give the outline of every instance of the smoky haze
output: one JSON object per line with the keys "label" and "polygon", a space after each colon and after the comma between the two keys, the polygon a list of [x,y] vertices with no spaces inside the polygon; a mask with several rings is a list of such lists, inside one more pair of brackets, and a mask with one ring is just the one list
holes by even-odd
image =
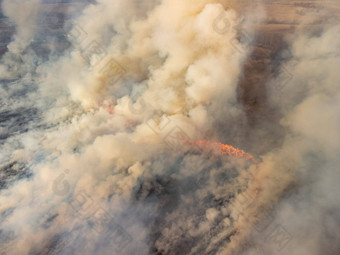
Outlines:
{"label": "smoky haze", "polygon": [[[0,175],[0,247],[3,254],[262,254],[339,254],[339,181],[340,123],[339,101],[340,26],[331,19],[325,19],[332,10],[322,7],[320,20],[311,17],[318,9],[302,9],[305,19],[294,21],[294,30],[281,38],[280,49],[270,56],[270,64],[261,58],[267,54],[265,47],[258,47],[262,36],[258,26],[286,23],[270,18],[281,1],[269,1],[173,0],[154,1],[120,0],[76,1],[2,0],[1,7],[4,18],[12,34],[0,61]],[[260,69],[261,74],[260,82],[249,82],[250,71]],[[268,46],[277,47],[273,39]]]}

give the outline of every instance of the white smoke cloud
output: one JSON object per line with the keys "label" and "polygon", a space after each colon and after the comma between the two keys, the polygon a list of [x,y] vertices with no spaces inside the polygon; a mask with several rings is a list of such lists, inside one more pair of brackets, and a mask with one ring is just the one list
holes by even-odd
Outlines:
{"label": "white smoke cloud", "polygon": [[[133,14],[132,2],[99,1],[97,5],[89,5],[75,21],[70,36],[74,46],[58,59],[39,65],[37,69],[39,92],[46,102],[50,98],[54,105],[47,108],[45,121],[55,123],[56,127],[42,133],[42,138],[31,132],[21,139],[21,148],[11,157],[11,161],[26,159],[30,164],[31,178],[15,182],[13,186],[3,190],[1,212],[8,214],[2,223],[2,228],[9,239],[6,243],[8,253],[23,254],[55,249],[69,231],[77,237],[69,248],[81,252],[82,243],[94,239],[83,252],[91,254],[95,249],[102,254],[111,253],[114,242],[108,243],[105,238],[109,238],[103,224],[110,229],[109,233],[113,234],[124,225],[117,238],[123,238],[118,245],[133,239],[134,243],[116,253],[133,254],[135,249],[143,250],[147,253],[148,221],[157,219],[157,212],[162,209],[156,201],[146,202],[154,185],[153,178],[160,178],[161,185],[174,185],[175,179],[163,180],[164,172],[172,171],[163,168],[165,160],[156,159],[164,152],[174,154],[164,145],[179,146],[169,141],[167,133],[175,127],[191,138],[197,135],[195,129],[204,127],[207,117],[207,111],[204,106],[218,94],[224,93],[226,100],[234,101],[237,80],[241,70],[242,55],[229,43],[236,34],[237,14],[231,10],[225,11],[218,1],[192,1],[185,4],[179,1],[163,1],[145,19]],[[222,35],[215,32],[212,26],[214,19],[222,12],[232,22],[229,30]],[[111,64],[108,72],[105,63],[116,64],[124,74],[112,83]],[[130,111],[138,107],[131,100],[137,100],[142,106],[141,111]],[[83,110],[77,111],[78,106],[70,104],[71,99],[82,106]],[[133,203],[139,186],[141,197]],[[172,166],[177,154],[167,159]],[[88,209],[81,208],[85,202],[90,204]],[[34,35],[27,32],[25,38]],[[95,236],[96,229],[100,236]]]}
{"label": "white smoke cloud", "polygon": [[[331,28],[318,37],[301,36],[292,40],[293,61],[285,64],[294,66],[294,77],[282,90],[279,100],[273,91],[271,104],[277,106],[283,117],[281,123],[285,134],[277,139],[281,142],[277,148],[268,148],[256,164],[245,159],[234,159],[218,153],[218,149],[202,149],[187,142],[205,138],[223,142],[231,138],[235,118],[241,121],[241,134],[246,133],[246,114],[237,99],[237,84],[242,75],[244,62],[249,55],[247,47],[254,35],[250,22],[224,1],[210,0],[190,0],[185,2],[178,0],[150,1],[142,5],[140,1],[117,1],[101,0],[94,4],[89,4],[80,15],[67,22],[65,28],[73,24],[67,35],[73,45],[61,54],[50,54],[48,61],[42,60],[35,54],[27,54],[21,65],[14,61],[12,65],[23,73],[29,69],[38,89],[31,97],[36,108],[43,112],[43,126],[6,140],[0,152],[4,157],[2,169],[10,171],[22,163],[26,166],[18,169],[29,176],[21,179],[15,179],[0,192],[1,232],[2,236],[0,246],[7,254],[158,254],[232,254],[254,251],[272,255],[276,247],[268,245],[242,247],[248,238],[260,242],[253,223],[265,220],[267,210],[277,212],[271,224],[280,225],[275,231],[285,229],[291,238],[283,252],[299,254],[323,251],[323,244],[310,243],[304,236],[312,230],[321,229],[311,223],[325,211],[329,216],[324,224],[331,225],[334,219],[331,205],[336,206],[336,196],[327,196],[329,184],[334,182],[338,145],[336,137],[339,123],[335,104],[337,97],[338,27]],[[41,6],[39,1],[28,2],[23,14],[14,12],[16,2],[4,1],[4,12],[16,22],[17,32],[4,59],[4,77],[11,77],[15,70],[9,68],[8,56],[26,48],[35,33],[32,16]],[[303,199],[307,190],[303,188],[309,180],[315,181],[315,197],[300,210],[292,208],[289,199],[275,206],[292,184],[297,184],[297,199]],[[321,182],[314,162],[327,162]],[[239,29],[251,38],[243,44],[237,40]],[[260,10],[249,19],[261,21],[264,15]],[[223,126],[212,126],[212,119],[223,118]],[[328,197],[323,205],[318,205],[319,197]],[[292,239],[304,247],[293,247]],[[302,217],[317,207],[309,218]],[[295,228],[295,224],[301,224],[300,233]],[[328,235],[334,235],[334,229],[328,229]],[[267,241],[275,238],[270,231]],[[316,232],[313,239],[322,241]],[[281,82],[279,77],[271,83]],[[296,212],[301,216],[290,216]]]}

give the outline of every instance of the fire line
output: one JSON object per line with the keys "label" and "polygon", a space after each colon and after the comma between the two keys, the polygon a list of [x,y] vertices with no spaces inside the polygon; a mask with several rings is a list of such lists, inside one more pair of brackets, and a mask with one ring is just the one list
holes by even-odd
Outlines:
{"label": "fire line", "polygon": [[204,149],[210,149],[214,151],[224,155],[228,155],[232,157],[240,158],[244,158],[250,160],[251,160],[256,164],[258,163],[256,159],[250,154],[244,151],[245,150],[238,149],[230,145],[224,144],[217,142],[212,142],[204,140],[199,140],[197,141],[191,141],[190,143]]}

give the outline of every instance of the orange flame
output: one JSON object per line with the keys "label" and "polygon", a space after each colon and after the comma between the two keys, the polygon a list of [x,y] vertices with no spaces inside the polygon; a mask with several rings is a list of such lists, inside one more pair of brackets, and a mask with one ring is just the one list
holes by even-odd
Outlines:
{"label": "orange flame", "polygon": [[244,150],[238,149],[230,145],[224,144],[217,142],[212,142],[204,140],[199,140],[197,141],[191,141],[191,144],[197,145],[198,147],[206,149],[210,149],[224,155],[228,155],[232,157],[241,158],[243,158],[251,160],[255,163],[258,163],[256,159],[250,154],[245,152]]}
{"label": "orange flame", "polygon": [[109,106],[104,106],[104,107],[110,114],[114,114],[115,112],[113,107]]}

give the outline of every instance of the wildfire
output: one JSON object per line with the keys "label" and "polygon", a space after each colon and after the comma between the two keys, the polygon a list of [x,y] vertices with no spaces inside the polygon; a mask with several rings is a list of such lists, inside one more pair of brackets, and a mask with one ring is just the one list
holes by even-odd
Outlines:
{"label": "wildfire", "polygon": [[115,112],[113,107],[109,106],[104,106],[104,107],[110,114],[114,114]]}
{"label": "wildfire", "polygon": [[224,155],[228,155],[232,157],[240,158],[244,158],[250,160],[251,160],[255,163],[257,163],[257,160],[250,154],[245,152],[244,150],[238,149],[230,145],[224,144],[217,142],[212,142],[204,140],[200,140],[198,141],[191,141],[191,144],[193,144],[201,148],[206,149],[212,150],[219,153]]}

